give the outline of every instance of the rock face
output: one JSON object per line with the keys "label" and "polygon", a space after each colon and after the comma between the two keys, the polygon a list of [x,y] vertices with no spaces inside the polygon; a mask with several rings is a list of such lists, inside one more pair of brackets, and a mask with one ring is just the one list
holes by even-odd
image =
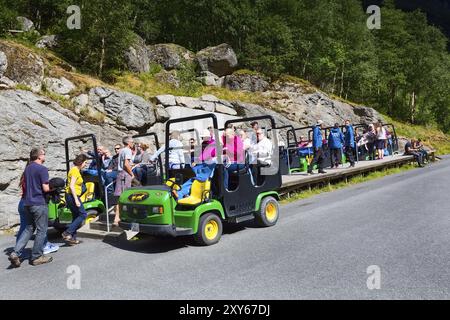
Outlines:
{"label": "rock face", "polygon": [[6,71],[8,66],[8,64],[7,57],[5,53],[1,51],[0,52],[0,76],[1,78]]}
{"label": "rock face", "polygon": [[25,162],[32,147],[41,146],[45,148],[47,155],[46,165],[50,170],[50,176],[65,177],[65,168],[62,162],[65,158],[64,151],[64,139],[71,136],[91,133],[95,133],[99,141],[106,146],[111,146],[118,142],[126,132],[122,132],[109,125],[97,126],[82,122],[71,112],[51,100],[28,91],[18,90],[2,90],[0,94],[0,103],[2,112],[0,114],[0,160],[0,200],[2,204],[0,211],[0,226],[6,221],[6,215],[15,216],[20,193],[18,188],[19,178],[25,166]]}
{"label": "rock face", "polygon": [[7,56],[7,65],[6,69],[3,73],[4,76],[17,83],[25,85],[31,88],[32,91],[36,92],[40,91],[44,76],[44,63],[41,57],[17,46],[9,46],[5,41],[0,41],[0,50]]}
{"label": "rock face", "polygon": [[159,64],[166,70],[180,69],[194,62],[195,54],[185,48],[175,44],[157,44],[155,45],[151,45],[147,47],[148,53],[148,57],[151,63]]}
{"label": "rock face", "polygon": [[25,31],[23,32],[28,32],[34,30],[34,24],[32,21],[25,17],[20,16],[16,18],[19,24],[20,30]]}
{"label": "rock face", "polygon": [[37,48],[44,49],[52,49],[58,46],[57,36],[55,35],[45,35],[47,36],[43,36],[35,45]]}
{"label": "rock face", "polygon": [[201,71],[208,71],[220,77],[231,74],[235,69],[238,65],[237,57],[234,51],[230,45],[226,44],[222,44],[214,47],[209,47],[202,50],[198,52],[196,58]]}
{"label": "rock face", "polygon": [[225,77],[220,77],[208,71],[201,71],[199,77],[197,77],[197,80],[203,84],[203,85],[210,86],[222,87],[224,84]]}
{"label": "rock face", "polygon": [[89,96],[90,104],[101,112],[105,113],[108,117],[119,125],[126,127],[128,129],[141,131],[147,129],[156,122],[153,105],[141,97],[132,94],[103,87],[98,87],[91,89]]}
{"label": "rock face", "polygon": [[76,89],[75,85],[70,81],[67,79],[63,77],[59,78],[61,79],[53,78],[46,78],[44,79],[44,83],[47,89],[51,92],[61,95],[67,95],[71,92]]}
{"label": "rock face", "polygon": [[240,116],[245,117],[254,117],[264,115],[271,115],[274,119],[277,126],[293,125],[294,127],[298,127],[298,122],[290,120],[286,117],[274,111],[265,108],[259,105],[247,103],[239,102],[237,101],[232,103],[238,112]]}
{"label": "rock face", "polygon": [[125,61],[127,65],[129,70],[136,73],[144,73],[149,71],[149,65],[150,63],[148,50],[144,40],[140,37],[136,35],[135,41],[129,49],[125,53]]}
{"label": "rock face", "polygon": [[231,75],[226,76],[224,82],[225,87],[231,90],[243,90],[255,92],[260,91],[262,92],[267,90],[270,86],[269,79],[261,75],[255,74],[244,74],[236,73]]}

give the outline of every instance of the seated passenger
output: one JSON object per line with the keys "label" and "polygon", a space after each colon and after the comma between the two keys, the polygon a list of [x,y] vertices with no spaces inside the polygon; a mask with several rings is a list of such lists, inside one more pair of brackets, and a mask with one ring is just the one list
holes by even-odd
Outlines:
{"label": "seated passenger", "polygon": [[273,153],[273,145],[271,141],[265,135],[263,130],[259,129],[257,131],[258,143],[250,149],[250,151],[254,158],[256,158],[258,164],[265,165],[269,165],[271,164],[271,160]]}
{"label": "seated passenger", "polygon": [[425,149],[423,144],[422,143],[421,139],[418,139],[413,147],[414,148],[416,149],[422,154],[423,158],[424,161],[429,162],[429,157],[428,153]]}
{"label": "seated passenger", "polygon": [[[140,152],[138,161],[140,162],[134,164],[132,169],[138,181],[140,181],[144,186],[146,183],[147,171],[148,167],[147,166],[151,161],[151,156],[148,152],[149,146],[148,144],[142,143],[140,146],[141,154]],[[136,158],[135,156],[135,160],[136,162]]]}
{"label": "seated passenger", "polygon": [[[169,169],[181,169],[185,164],[185,158],[183,150],[183,145],[180,139],[180,131],[174,131],[170,134],[169,147]],[[150,157],[150,161],[155,161],[159,155],[165,151],[165,146],[162,146],[154,155]]]}
{"label": "seated passenger", "polygon": [[241,170],[245,168],[245,159],[244,148],[242,140],[236,135],[234,130],[228,127],[223,134],[222,138],[224,157],[224,165],[226,169],[224,171],[224,184],[227,189],[229,189],[229,176],[230,172],[237,171]]}
{"label": "seated passenger", "polygon": [[122,145],[118,144],[114,146],[115,155],[113,156],[112,157],[110,162],[103,174],[104,184],[105,182],[105,187],[109,186],[107,190],[108,193],[113,193],[115,188],[114,184],[110,185],[111,183],[115,182],[116,178],[117,178],[118,166],[118,161],[119,155],[121,148],[121,146]]}

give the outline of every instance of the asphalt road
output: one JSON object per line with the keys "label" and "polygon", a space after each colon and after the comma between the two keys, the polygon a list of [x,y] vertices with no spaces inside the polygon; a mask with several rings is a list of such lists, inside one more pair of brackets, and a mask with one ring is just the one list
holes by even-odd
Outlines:
{"label": "asphalt road", "polygon": [[[25,263],[18,269],[9,270],[6,255],[0,261],[0,299],[247,299],[450,299],[450,158],[423,169],[417,169],[282,206],[279,223],[275,227],[264,229],[256,228],[249,224],[244,227],[227,227],[219,244],[209,247],[196,247],[187,238],[167,239],[144,238],[134,242],[88,240],[76,247],[62,247],[54,256],[52,264],[34,267]],[[68,289],[67,283],[70,276],[66,269],[72,265],[79,265],[81,276],[80,289]],[[369,290],[367,284],[368,277],[367,268],[374,265],[380,270],[380,289]],[[11,236],[0,236],[0,247],[6,250],[14,240]]]}

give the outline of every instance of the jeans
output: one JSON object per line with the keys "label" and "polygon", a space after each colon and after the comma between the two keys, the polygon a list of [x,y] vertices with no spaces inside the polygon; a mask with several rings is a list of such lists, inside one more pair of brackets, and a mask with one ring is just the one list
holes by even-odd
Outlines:
{"label": "jeans", "polygon": [[354,147],[348,146],[346,146],[345,149],[345,155],[350,164],[351,165],[353,166],[355,164],[354,155],[355,150]]}
{"label": "jeans", "polygon": [[133,169],[133,173],[134,173],[138,181],[139,181],[144,185],[146,184],[147,176],[147,167],[145,166],[138,166]]}
{"label": "jeans", "polygon": [[194,181],[193,177],[181,185],[181,189],[178,191],[177,192],[178,196],[178,200],[182,199],[188,195],[190,194],[191,188]]}
{"label": "jeans", "polygon": [[323,170],[324,160],[324,153],[322,148],[318,148],[314,150],[314,156],[312,161],[309,166],[308,171],[308,172],[312,172],[313,170],[314,165],[317,164],[318,166],[319,171],[321,171]]}
{"label": "jeans", "polygon": [[40,205],[38,206],[25,206],[25,218],[26,226],[25,228],[18,238],[14,251],[19,257],[23,250],[32,236],[34,232],[34,228],[36,228],[36,234],[32,251],[31,261],[36,259],[43,255],[43,249],[46,242],[47,237],[48,221],[48,205]]}
{"label": "jeans", "polygon": [[79,229],[83,222],[87,217],[87,213],[79,197],[78,198],[78,199],[80,203],[80,207],[77,207],[74,200],[73,195],[69,194],[66,194],[66,202],[69,209],[71,210],[72,214],[72,222],[65,231],[71,235],[73,239],[76,239],[76,233],[78,229]]}
{"label": "jeans", "polygon": [[243,164],[239,164],[233,163],[227,168],[225,168],[224,173],[224,185],[229,191],[229,175],[231,171],[236,171],[241,170],[246,166]]}
{"label": "jeans", "polygon": [[330,149],[331,163],[331,167],[338,166],[340,163],[341,165],[342,158],[341,149],[339,148],[332,148]]}
{"label": "jeans", "polygon": [[25,207],[23,197],[19,202],[18,206],[18,210],[20,219],[20,226],[19,230],[17,234],[16,240],[16,244],[21,235],[25,229],[26,227],[26,219],[25,215],[26,215],[25,211]]}
{"label": "jeans", "polygon": [[413,155],[415,160],[416,160],[419,166],[422,166],[423,164],[423,157],[422,153],[418,152],[410,152],[406,154],[411,155]]}
{"label": "jeans", "polygon": [[[113,171],[109,172],[105,171],[103,173],[103,178],[105,182],[105,187],[109,185],[113,182],[115,182],[117,177],[118,171]],[[108,193],[113,193],[114,191],[114,184],[110,186],[109,186],[107,190]]]}

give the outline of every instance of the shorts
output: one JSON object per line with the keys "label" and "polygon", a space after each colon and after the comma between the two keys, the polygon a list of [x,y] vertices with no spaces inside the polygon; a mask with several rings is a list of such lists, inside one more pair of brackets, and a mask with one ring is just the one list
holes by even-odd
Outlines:
{"label": "shorts", "polygon": [[129,188],[131,188],[132,177],[125,171],[119,171],[116,179],[116,183],[114,195],[118,197],[120,196],[123,191]]}
{"label": "shorts", "polygon": [[376,143],[376,147],[378,150],[385,149],[386,144],[386,140],[377,140]]}

